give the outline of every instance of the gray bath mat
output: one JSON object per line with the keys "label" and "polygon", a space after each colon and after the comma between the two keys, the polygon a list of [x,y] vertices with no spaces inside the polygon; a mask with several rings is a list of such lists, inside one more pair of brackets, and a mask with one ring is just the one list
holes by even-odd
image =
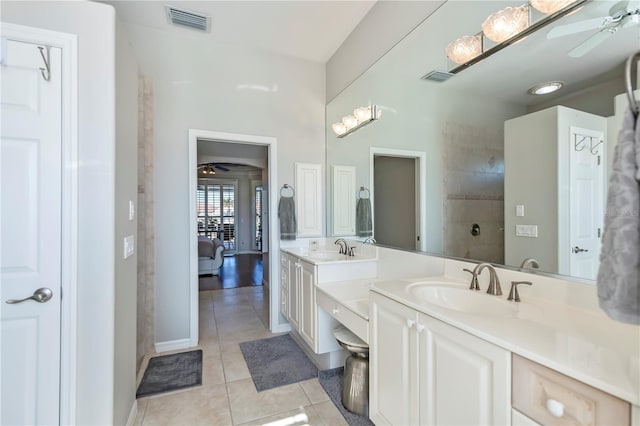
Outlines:
{"label": "gray bath mat", "polygon": [[289,334],[241,343],[239,344],[257,391],[262,391],[317,377],[317,369],[290,336]]}
{"label": "gray bath mat", "polygon": [[342,404],[342,389],[344,368],[342,367],[331,369],[323,370],[318,373],[318,378],[321,385],[325,390],[334,404],[341,413],[349,425],[354,426],[373,426],[374,424],[367,418],[363,416],[349,412]]}
{"label": "gray bath mat", "polygon": [[191,387],[202,385],[202,361],[203,353],[201,349],[187,352],[154,357],[150,359],[135,397],[140,397],[178,390]]}

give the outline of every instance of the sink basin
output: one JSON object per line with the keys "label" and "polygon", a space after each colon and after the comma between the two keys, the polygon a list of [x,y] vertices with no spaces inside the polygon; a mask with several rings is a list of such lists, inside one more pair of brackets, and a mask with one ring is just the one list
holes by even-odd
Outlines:
{"label": "sink basin", "polygon": [[448,309],[473,314],[495,316],[512,316],[517,314],[518,308],[514,303],[506,301],[503,296],[496,296],[488,295],[483,292],[472,291],[464,287],[441,283],[414,283],[409,286],[407,290],[416,299]]}

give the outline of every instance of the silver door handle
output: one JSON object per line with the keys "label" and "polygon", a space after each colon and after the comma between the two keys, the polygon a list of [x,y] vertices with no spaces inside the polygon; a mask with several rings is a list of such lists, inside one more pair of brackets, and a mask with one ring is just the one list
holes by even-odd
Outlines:
{"label": "silver door handle", "polygon": [[45,303],[51,299],[53,295],[52,289],[46,288],[39,288],[34,292],[32,296],[23,299],[17,300],[13,299],[5,301],[8,304],[16,304],[31,300],[41,303]]}
{"label": "silver door handle", "polygon": [[574,246],[572,250],[574,254],[575,253],[588,252],[590,250],[586,249],[583,249],[578,246]]}

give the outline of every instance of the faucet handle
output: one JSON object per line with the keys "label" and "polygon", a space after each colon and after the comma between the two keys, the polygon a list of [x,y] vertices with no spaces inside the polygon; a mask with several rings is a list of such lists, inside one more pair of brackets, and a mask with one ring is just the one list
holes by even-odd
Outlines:
{"label": "faucet handle", "polygon": [[351,257],[355,256],[355,251],[356,247],[354,246],[350,246],[348,252],[348,256],[352,256]]}
{"label": "faucet handle", "polygon": [[462,270],[473,275],[471,280],[469,289],[478,291],[480,290],[478,282],[478,280],[476,272],[465,268]]}
{"label": "faucet handle", "polygon": [[520,302],[521,301],[517,287],[518,285],[523,284],[528,285],[532,285],[532,282],[528,281],[512,281],[511,283],[511,287],[507,300],[512,300],[516,302]]}

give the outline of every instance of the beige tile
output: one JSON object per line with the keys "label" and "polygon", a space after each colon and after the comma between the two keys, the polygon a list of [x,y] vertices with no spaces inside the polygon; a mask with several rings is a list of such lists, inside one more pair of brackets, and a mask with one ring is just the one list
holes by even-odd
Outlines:
{"label": "beige tile", "polygon": [[247,365],[238,345],[227,346],[235,349],[233,350],[226,349],[228,350],[221,352],[224,369],[225,378],[227,382],[231,382],[249,378],[251,377]]}
{"label": "beige tile", "polygon": [[225,383],[225,379],[223,366],[221,357],[219,353],[206,353],[203,358],[203,369],[202,378],[203,386],[208,387],[219,384]]}
{"label": "beige tile", "polygon": [[299,383],[300,385],[312,404],[327,401],[329,400],[329,396],[319,382],[320,381],[316,378],[300,382]]}
{"label": "beige tile", "polygon": [[303,406],[310,405],[309,401],[302,389],[297,383],[268,390],[261,392],[257,391],[251,379],[227,383],[230,404],[234,422],[239,424],[269,416],[282,412],[288,411]]}
{"label": "beige tile", "polygon": [[307,406],[305,407],[301,407],[288,411],[237,425],[238,426],[258,426],[269,425],[273,423],[290,426],[300,426],[307,425],[312,426],[320,424],[321,420],[316,413],[315,409],[311,406]]}
{"label": "beige tile", "polygon": [[318,425],[335,426],[340,426],[342,425],[347,426],[348,424],[340,412],[335,406],[332,401],[327,401],[320,403],[312,405],[318,417],[319,421]]}
{"label": "beige tile", "polygon": [[204,424],[231,425],[231,416],[225,386],[219,385],[205,389],[201,388],[169,395],[149,398],[142,426],[153,425],[169,425],[173,424],[188,425],[200,425]]}
{"label": "beige tile", "polygon": [[223,334],[219,335],[219,340],[221,345],[244,342],[254,340],[266,338],[275,336],[271,332],[265,329],[259,330],[251,330],[233,333],[231,334]]}
{"label": "beige tile", "polygon": [[142,426],[144,417],[148,402],[148,399],[139,399],[141,400],[137,400],[137,404],[138,410],[136,417],[134,421],[134,426]]}

